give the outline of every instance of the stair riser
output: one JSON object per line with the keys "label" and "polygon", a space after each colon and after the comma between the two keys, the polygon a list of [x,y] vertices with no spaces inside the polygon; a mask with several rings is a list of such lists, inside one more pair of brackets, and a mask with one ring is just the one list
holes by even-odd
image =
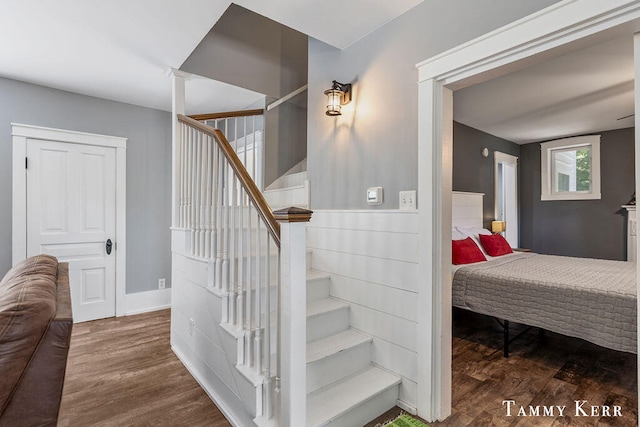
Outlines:
{"label": "stair riser", "polygon": [[327,276],[327,278],[317,279],[307,281],[307,303],[327,298],[329,297],[330,280]]}
{"label": "stair riser", "polygon": [[299,187],[295,187],[265,192],[265,198],[271,207],[275,210],[291,206],[294,206],[306,208],[308,205],[308,188],[304,186]]}
{"label": "stair riser", "polygon": [[331,384],[343,378],[362,370],[370,365],[372,348],[370,342],[355,347],[344,350],[314,362],[307,364],[307,394]]}
{"label": "stair riser", "polygon": [[348,327],[348,306],[347,308],[333,311],[315,316],[307,318],[307,342],[314,341],[337,333],[346,330]]}
{"label": "stair riser", "polygon": [[397,385],[365,402],[361,405],[332,421],[327,425],[331,427],[346,427],[361,426],[382,414],[396,405],[398,394],[398,387]]}
{"label": "stair riser", "polygon": [[293,172],[282,176],[272,183],[265,192],[274,191],[286,188],[304,185],[304,183],[308,176],[307,171],[302,171],[300,172]]}

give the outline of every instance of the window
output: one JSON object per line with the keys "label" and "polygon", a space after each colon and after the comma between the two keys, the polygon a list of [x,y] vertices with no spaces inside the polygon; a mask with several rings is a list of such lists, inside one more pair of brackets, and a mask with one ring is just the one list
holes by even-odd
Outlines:
{"label": "window", "polygon": [[541,144],[541,184],[542,189],[541,200],[578,200],[601,199],[600,186],[600,135],[568,138],[552,141]]}

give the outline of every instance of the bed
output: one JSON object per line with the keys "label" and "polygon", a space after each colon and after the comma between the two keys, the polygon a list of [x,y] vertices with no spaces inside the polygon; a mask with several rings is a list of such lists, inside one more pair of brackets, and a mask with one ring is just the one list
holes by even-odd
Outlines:
{"label": "bed", "polygon": [[[453,306],[494,317],[500,320],[505,329],[505,356],[508,356],[509,322],[515,322],[586,340],[604,347],[625,352],[637,353],[637,323],[636,264],[629,262],[554,256],[530,253],[514,252],[481,262],[453,266],[452,302]],[[464,230],[470,230],[482,224],[482,195],[475,193],[453,193],[453,228],[465,235]]]}

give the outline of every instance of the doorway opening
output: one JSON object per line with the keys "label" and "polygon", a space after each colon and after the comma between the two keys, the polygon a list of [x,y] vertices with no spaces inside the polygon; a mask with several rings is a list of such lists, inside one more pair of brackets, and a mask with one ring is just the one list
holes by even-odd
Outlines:
{"label": "doorway opening", "polygon": [[[452,279],[451,248],[452,155],[453,91],[509,72],[595,41],[601,37],[624,34],[632,35],[640,18],[640,4],[636,2],[596,3],[581,0],[564,1],[419,64],[418,198],[422,201],[419,213],[419,272],[425,280],[419,296],[419,305],[428,308],[419,314],[418,325],[425,334],[419,347],[418,412],[429,420],[442,420],[451,414],[451,311],[452,297],[450,284]],[[640,141],[636,135],[636,165],[640,164]],[[634,34],[636,53],[640,44],[640,34]],[[636,193],[640,187],[640,177],[636,174]],[[638,59],[636,54],[636,78],[639,74]]]}

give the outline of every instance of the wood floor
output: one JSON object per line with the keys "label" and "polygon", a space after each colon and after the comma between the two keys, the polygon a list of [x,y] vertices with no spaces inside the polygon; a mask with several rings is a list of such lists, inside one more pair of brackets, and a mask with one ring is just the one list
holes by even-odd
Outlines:
{"label": "wood floor", "polygon": [[74,324],[58,426],[207,426],[214,427],[231,425],[173,353],[169,345],[170,311],[165,310],[152,313]]}
{"label": "wood floor", "polygon": [[[540,341],[537,332],[532,331],[513,344],[511,356],[507,360],[501,355],[502,335],[498,325],[491,318],[464,311],[455,311],[454,317],[453,360],[453,415],[443,423],[429,423],[433,426],[618,426],[637,426],[637,360],[635,355],[608,350],[580,340],[549,333],[544,341]],[[230,426],[228,422],[172,352],[169,345],[170,315],[168,310],[146,314],[77,324],[74,328],[59,420],[59,426]],[[507,417],[502,400],[513,399],[520,405],[568,405],[563,417]],[[587,400],[589,406],[621,406],[622,417],[575,417],[575,400]],[[395,408],[367,425],[374,426],[398,414],[401,409]]]}
{"label": "wood floor", "polygon": [[[536,330],[532,330],[511,345],[511,356],[506,360],[502,355],[502,330],[492,318],[457,309],[454,313],[452,380],[453,414],[444,422],[429,423],[430,426],[632,426],[638,426],[637,371],[637,355],[609,350],[581,340],[547,332],[545,340],[541,341]],[[506,407],[501,403],[505,400],[515,400],[518,407],[522,405],[529,412],[529,406],[567,405],[563,416],[559,416],[556,408],[554,417],[516,417],[517,410],[512,410],[512,416],[507,418]],[[583,407],[598,406],[600,415],[602,406],[620,406],[622,417],[584,416],[576,417],[575,400],[588,402]],[[401,410],[396,407],[366,426],[374,426],[397,415]]]}

